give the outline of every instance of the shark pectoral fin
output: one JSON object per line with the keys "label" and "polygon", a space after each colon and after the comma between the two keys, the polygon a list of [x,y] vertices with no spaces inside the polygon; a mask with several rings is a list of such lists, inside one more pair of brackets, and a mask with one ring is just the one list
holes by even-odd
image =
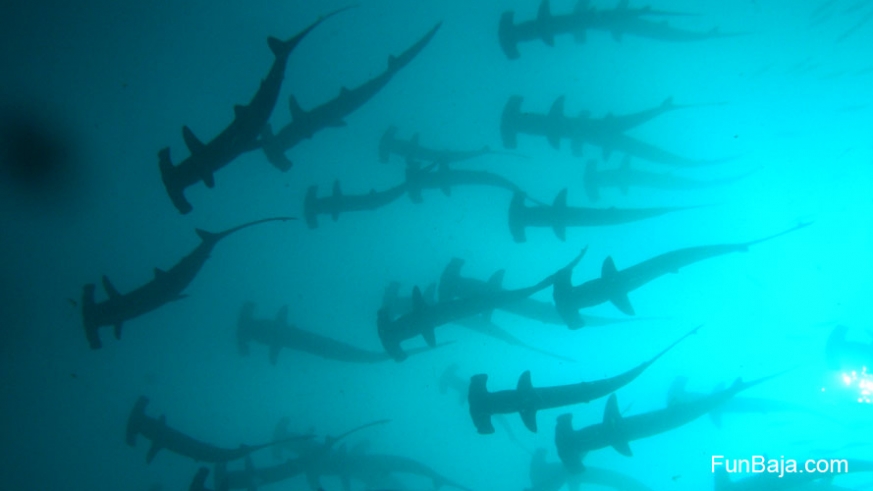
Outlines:
{"label": "shark pectoral fin", "polygon": [[201,162],[202,163],[196,164],[196,170],[198,175],[206,186],[208,188],[212,189],[215,185],[214,174],[212,170],[208,168],[208,166]]}
{"label": "shark pectoral fin", "polygon": [[193,155],[199,153],[204,149],[206,145],[200,140],[196,136],[191,129],[187,126],[183,126],[182,131],[183,139],[185,144],[189,151]]}
{"label": "shark pectoral fin", "polygon": [[120,322],[114,325],[114,335],[117,341],[121,339],[123,323]]}
{"label": "shark pectoral fin", "polygon": [[269,352],[269,360],[271,365],[276,365],[278,360],[278,356],[282,347],[278,343],[274,343],[270,345]]}
{"label": "shark pectoral fin", "polygon": [[554,232],[557,238],[563,242],[566,241],[566,228],[565,224],[561,223],[562,224],[555,224],[553,227]]}
{"label": "shark pectoral fin", "polygon": [[451,195],[451,186],[447,183],[445,183],[440,186],[440,188],[442,192],[445,196],[450,197]]}
{"label": "shark pectoral fin", "polygon": [[153,442],[152,443],[147,453],[146,460],[147,464],[151,463],[153,461],[157,454],[161,449],[161,448],[157,443]]}
{"label": "shark pectoral fin", "polygon": [[627,294],[628,293],[621,293],[610,298],[610,302],[623,313],[630,316],[634,316],[635,312]]}
{"label": "shark pectoral fin", "polygon": [[573,137],[570,141],[571,147],[571,152],[572,156],[578,158],[583,156],[583,140],[577,137]]}
{"label": "shark pectoral fin", "polygon": [[105,291],[110,299],[119,298],[121,295],[108,278],[105,274],[102,278],[102,283]]}
{"label": "shark pectoral fin", "polygon": [[633,455],[628,442],[624,440],[620,441],[613,442],[612,447],[622,455],[628,457],[632,457]]}

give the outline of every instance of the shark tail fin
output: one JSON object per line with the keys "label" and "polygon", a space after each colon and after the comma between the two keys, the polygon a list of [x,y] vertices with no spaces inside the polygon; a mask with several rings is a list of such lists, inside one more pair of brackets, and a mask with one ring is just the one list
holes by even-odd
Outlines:
{"label": "shark tail fin", "polygon": [[318,228],[318,208],[317,185],[312,185],[308,187],[304,200],[304,216],[308,229],[314,229]]}
{"label": "shark tail fin", "polygon": [[525,230],[526,226],[522,216],[525,210],[525,194],[517,191],[513,195],[510,205],[509,216],[509,228],[515,242],[520,243],[526,242],[526,234]]}
{"label": "shark tail fin", "polygon": [[388,163],[393,144],[396,140],[395,136],[398,130],[397,127],[392,125],[387,128],[380,139],[378,149],[378,158],[381,163]]}
{"label": "shark tail fin", "polygon": [[599,177],[597,169],[597,161],[593,159],[589,159],[585,164],[584,179],[584,188],[589,201],[594,202],[598,201],[600,199],[599,188]]}
{"label": "shark tail fin", "polygon": [[493,434],[495,431],[491,418],[491,412],[487,406],[488,400],[490,395],[487,388],[487,382],[488,378],[487,374],[478,374],[471,377],[468,390],[468,397],[469,411],[473,422],[476,427],[479,434]]}
{"label": "shark tail fin", "polygon": [[250,326],[252,321],[255,308],[255,303],[250,301],[244,303],[239,312],[237,324],[237,342],[238,352],[240,356],[248,356],[250,352],[248,344],[252,337],[250,330]]}
{"label": "shark tail fin", "polygon": [[514,15],[513,11],[506,11],[501,16],[498,28],[498,34],[499,44],[506,57],[511,60],[519,59],[520,55],[517,46],[518,40],[514,23]]}
{"label": "shark tail fin", "polygon": [[501,117],[501,124],[500,129],[502,141],[504,148],[511,149],[517,148],[518,120],[521,115],[521,106],[523,99],[521,96],[511,96],[505,105]]}
{"label": "shark tail fin", "polygon": [[140,396],[135,403],[129,415],[126,427],[125,440],[128,446],[134,447],[136,443],[136,436],[140,433],[143,420],[146,417],[144,413],[146,407],[149,403],[149,399],[144,396]]}

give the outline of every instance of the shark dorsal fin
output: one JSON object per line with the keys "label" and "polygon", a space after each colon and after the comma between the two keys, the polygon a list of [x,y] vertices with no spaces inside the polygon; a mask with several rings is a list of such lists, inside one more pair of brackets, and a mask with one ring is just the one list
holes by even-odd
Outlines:
{"label": "shark dorsal fin", "polygon": [[114,325],[114,335],[116,339],[116,340],[120,340],[122,335],[122,333],[123,323],[120,322]]}
{"label": "shark dorsal fin", "polygon": [[423,293],[422,297],[426,304],[430,304],[434,302],[436,295],[436,284],[431,282],[426,288]]}
{"label": "shark dorsal fin", "polygon": [[289,310],[287,305],[283,305],[279,310],[276,315],[274,321],[275,319],[276,324],[283,325],[283,326],[287,324],[288,312]]}
{"label": "shark dorsal fin", "polygon": [[[536,22],[544,24],[548,23],[552,16],[551,13],[549,0],[542,0],[538,9]],[[554,33],[552,29],[547,28],[543,29],[539,29],[539,34],[542,41],[549,46],[554,46]]]}
{"label": "shark dorsal fin", "polygon": [[532,384],[530,371],[529,370],[522,373],[518,380],[516,390],[522,402],[519,413],[524,425],[532,432],[537,432],[537,427],[536,416],[537,410],[534,398],[535,396]]}
{"label": "shark dorsal fin", "polygon": [[608,400],[604,411],[603,422],[607,432],[612,434],[611,445],[616,451],[625,456],[633,456],[627,441],[624,437],[621,427],[623,418],[618,408],[616,395],[612,393]]}
{"label": "shark dorsal fin", "polygon": [[611,256],[608,256],[604,261],[602,265],[601,272],[601,277],[605,279],[610,278],[617,273],[617,269]]}
{"label": "shark dorsal fin", "polygon": [[304,118],[306,114],[299,104],[293,95],[289,97],[289,109],[292,117],[292,121],[296,122]]}
{"label": "shark dorsal fin", "polygon": [[398,62],[398,58],[397,57],[393,55],[389,55],[388,58],[388,65],[389,71],[394,70]]}
{"label": "shark dorsal fin", "polygon": [[333,184],[333,196],[336,197],[341,197],[342,193],[340,184],[339,180],[335,180]]}
{"label": "shark dorsal fin", "polygon": [[163,270],[159,268],[155,267],[153,270],[155,279],[159,279],[167,275],[166,271]]}
{"label": "shark dorsal fin", "polygon": [[626,155],[624,159],[622,161],[620,165],[620,170],[625,171],[629,171],[631,168],[631,157],[630,155]]}
{"label": "shark dorsal fin", "polygon": [[590,2],[590,0],[578,0],[575,5],[574,10],[573,12],[577,14],[581,13],[585,11],[589,8]]}
{"label": "shark dorsal fin", "polygon": [[272,342],[269,347],[269,361],[271,365],[276,365],[278,361],[278,357],[281,349],[281,345],[276,342]]}
{"label": "shark dorsal fin", "polygon": [[564,116],[564,112],[565,96],[559,96],[553,103],[550,108],[548,116],[550,120],[557,119],[562,119]]}
{"label": "shark dorsal fin", "polygon": [[236,119],[239,119],[245,116],[246,111],[247,107],[246,106],[237,104],[233,106],[234,115]]}
{"label": "shark dorsal fin", "polygon": [[200,141],[196,136],[191,129],[187,126],[183,126],[182,131],[183,140],[189,151],[192,155],[196,154],[200,152],[205,148],[205,144]]}
{"label": "shark dorsal fin", "polygon": [[418,286],[415,286],[412,293],[412,304],[413,312],[419,311],[425,309],[426,305],[420,289]]}
{"label": "shark dorsal fin", "polygon": [[501,269],[492,274],[492,276],[488,279],[487,284],[491,291],[499,291],[502,287],[502,285],[505,273],[505,269]]}
{"label": "shark dorsal fin", "polygon": [[343,86],[340,89],[339,96],[342,97],[347,97],[351,92],[347,87]]}
{"label": "shark dorsal fin", "polygon": [[557,209],[563,209],[567,207],[566,203],[567,199],[567,188],[564,188],[557,194],[553,202],[553,207]]}
{"label": "shark dorsal fin", "polygon": [[121,297],[121,295],[111,282],[108,277],[104,275],[102,278],[102,282],[104,289],[106,293],[110,299]]}

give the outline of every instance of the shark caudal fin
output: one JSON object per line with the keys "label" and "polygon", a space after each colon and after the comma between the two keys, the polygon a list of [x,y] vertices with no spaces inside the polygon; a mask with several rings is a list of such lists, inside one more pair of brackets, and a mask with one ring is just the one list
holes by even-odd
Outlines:
{"label": "shark caudal fin", "polygon": [[304,215],[306,224],[309,229],[314,229],[318,228],[318,214],[319,210],[318,208],[317,185],[312,185],[307,188],[304,200]]}
{"label": "shark caudal fin", "polygon": [[209,243],[216,243],[220,240],[241,230],[264,223],[273,222],[282,222],[296,220],[294,217],[271,217],[269,218],[261,219],[248,222],[242,224],[225,230],[220,232],[209,232],[202,229],[195,229],[195,232],[201,240],[201,241]]}
{"label": "shark caudal fin", "polygon": [[83,326],[86,338],[92,350],[100,349],[103,346],[99,336],[99,323],[97,319],[97,312],[98,308],[95,299],[95,292],[96,286],[93,284],[86,284],[83,288],[83,293],[81,303]]}
{"label": "shark caudal fin", "polygon": [[509,214],[509,228],[514,241],[517,243],[522,243],[526,242],[525,224],[522,217],[526,207],[525,202],[526,196],[521,192],[514,192],[510,205]]}
{"label": "shark caudal fin", "polygon": [[284,41],[278,39],[274,37],[268,37],[268,46],[276,58],[287,58],[300,42],[313,30],[320,24],[329,18],[334,16],[342,12],[356,7],[358,5],[350,5],[335,10],[321,16],[298,33],[292,37]]}
{"label": "shark caudal fin", "polygon": [[378,158],[381,163],[388,163],[392,149],[392,148],[396,141],[396,134],[398,130],[396,126],[389,126],[385,131],[380,139],[378,147]]}
{"label": "shark caudal fin", "polygon": [[168,196],[176,209],[182,214],[190,213],[194,208],[187,200],[184,195],[185,186],[178,179],[178,171],[171,161],[170,150],[168,147],[160,150],[158,154],[159,168],[164,186]]}
{"label": "shark caudal fin", "polygon": [[238,353],[241,356],[247,356],[250,354],[249,343],[252,338],[251,330],[251,325],[255,308],[254,302],[245,302],[241,308],[238,317],[236,334]]}
{"label": "shark caudal fin", "polygon": [[768,241],[790,233],[795,231],[806,227],[812,225],[813,222],[803,222],[788,229],[782,231],[763,238],[752,241],[746,242],[739,245],[743,246],[746,249],[754,245]]}
{"label": "shark caudal fin", "polygon": [[143,421],[146,417],[144,411],[149,402],[148,398],[144,396],[140,396],[135,403],[129,415],[126,426],[125,439],[127,445],[132,447],[136,445],[136,436],[140,433]]}
{"label": "shark caudal fin", "polygon": [[458,294],[458,281],[460,277],[460,271],[465,263],[464,259],[456,258],[452,258],[446,266],[441,274],[437,291],[437,297],[439,301],[446,301],[456,297]]}
{"label": "shark caudal fin", "polygon": [[488,374],[478,374],[471,377],[468,390],[468,405],[471,418],[479,434],[492,434],[496,431],[491,420],[491,412],[487,406],[489,395],[487,387]]}
{"label": "shark caudal fin", "polygon": [[583,180],[584,188],[587,198],[592,202],[596,202],[600,200],[599,185],[600,187],[599,178],[599,174],[597,170],[597,161],[594,159],[590,159],[586,162]]}
{"label": "shark caudal fin", "polygon": [[517,47],[518,42],[517,33],[517,29],[514,23],[514,11],[506,11],[501,15],[498,27],[498,38],[500,46],[507,59],[514,60],[519,58],[520,54]]}
{"label": "shark caudal fin", "polygon": [[507,101],[502,112],[500,129],[502,141],[504,148],[511,149],[517,148],[518,120],[521,114],[520,110],[523,99],[521,96],[511,96]]}

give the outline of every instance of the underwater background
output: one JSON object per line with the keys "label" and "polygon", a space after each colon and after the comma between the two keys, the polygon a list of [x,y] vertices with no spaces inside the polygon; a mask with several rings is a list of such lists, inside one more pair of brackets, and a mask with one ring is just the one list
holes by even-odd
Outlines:
{"label": "underwater background", "polygon": [[[540,412],[538,433],[529,432],[515,413],[492,435],[478,435],[456,393],[440,393],[439,376],[454,363],[461,378],[487,372],[491,391],[514,388],[520,374],[529,369],[536,387],[607,378],[646,361],[696,325],[704,326],[616,394],[626,417],[662,408],[674,377],[687,376],[689,389],[708,394],[715,386],[795,369],[744,394],[789,403],[794,410],[725,415],[719,427],[704,417],[675,430],[631,443],[633,458],[605,448],[586,456],[586,465],[618,471],[654,490],[713,490],[711,455],[873,459],[873,409],[825,363],[825,345],[835,325],[848,326],[850,339],[870,346],[873,195],[873,2],[852,0],[706,2],[662,0],[651,8],[697,14],[669,20],[687,30],[739,34],[690,42],[670,42],[592,30],[582,45],[566,35],[556,36],[553,48],[538,40],[519,44],[520,58],[508,60],[497,41],[498,20],[511,9],[517,23],[536,18],[538,1],[366,1],[319,24],[293,51],[270,123],[277,129],[291,121],[287,100],[291,94],[307,110],[371,79],[438,22],[443,24],[428,45],[361,108],[287,152],[294,168],[280,173],[258,151],[246,153],[216,174],[214,190],[198,184],[186,192],[195,210],[183,216],[173,207],[162,185],[155,155],[169,145],[178,163],[188,154],[179,129],[185,124],[207,142],[234,118],[233,105],[249,102],[273,60],[266,37],[290,38],[320,16],[347,4],[333,1],[177,2],[46,1],[5,5],[0,27],[0,91],[4,160],[0,178],[0,290],[1,469],[5,489],[146,490],[187,488],[200,463],[164,450],[147,466],[148,440],[125,444],[124,425],[138,396],[150,398],[146,413],[199,440],[228,448],[271,441],[276,423],[287,416],[292,431],[334,436],[371,421],[392,420],[346,437],[344,445],[416,459],[471,490],[529,489],[528,465],[538,447],[555,463],[554,418],[570,411],[576,428],[601,422],[605,399]],[[602,261],[611,255],[620,269],[673,249],[753,241],[811,221],[796,232],[668,274],[630,294],[635,318],[606,303],[583,312],[624,322],[573,330],[496,311],[490,320],[525,343],[568,360],[520,348],[454,325],[437,328],[437,341],[452,343],[396,363],[350,364],[283,349],[274,366],[262,344],[241,357],[236,340],[237,316],[247,300],[256,303],[255,317],[271,319],[286,305],[290,324],[372,351],[382,352],[375,323],[386,286],[397,281],[403,296],[436,281],[452,257],[465,259],[464,275],[484,279],[505,268],[504,287],[521,288],[537,282],[589,247],[573,274],[573,285],[599,276]],[[563,242],[548,228],[529,228],[526,243],[515,243],[506,222],[512,192],[488,185],[424,190],[422,204],[403,196],[376,211],[320,216],[317,229],[307,228],[302,203],[310,185],[326,197],[337,179],[347,195],[387,189],[404,181],[404,159],[379,162],[379,140],[390,126],[432,148],[500,150],[452,167],[488,171],[510,180],[535,199],[549,204],[566,187],[568,205],[623,208],[696,207],[637,222],[607,227],[568,228]],[[699,190],[606,189],[595,204],[585,196],[584,167],[593,158],[604,168],[619,168],[625,155],[588,146],[575,157],[566,141],[556,150],[542,136],[518,135],[518,148],[505,150],[500,131],[502,108],[512,95],[523,96],[522,111],[546,114],[557,97],[565,96],[565,114],[619,115],[656,107],[666,99],[697,106],[669,112],[628,132],[636,138],[692,159],[720,160],[717,164],[682,170],[634,158],[633,166],[698,179],[744,178]],[[104,329],[102,350],[91,350],[82,332],[81,287],[107,275],[122,293],[152,280],[154,267],[169,268],[200,243],[194,229],[218,231],[274,215],[298,220],[260,225],[223,239],[180,300],[125,323],[120,341]],[[873,476],[838,476],[833,484],[861,490]],[[432,489],[428,478],[401,476],[404,489]],[[309,489],[301,476],[263,489]],[[256,466],[277,463],[266,449],[252,454]],[[575,2],[553,0],[552,14],[569,13]],[[339,478],[322,477],[324,490],[343,488]],[[551,302],[550,287],[533,298]],[[426,346],[419,336],[407,346]]]}

